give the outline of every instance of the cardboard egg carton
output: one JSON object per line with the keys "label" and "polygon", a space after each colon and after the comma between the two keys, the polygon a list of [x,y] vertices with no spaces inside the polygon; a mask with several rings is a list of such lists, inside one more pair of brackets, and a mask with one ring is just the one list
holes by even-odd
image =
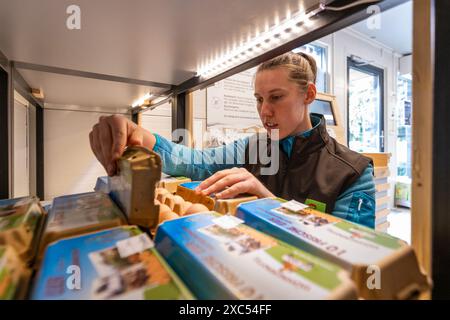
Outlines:
{"label": "cardboard egg carton", "polygon": [[5,200],[0,201],[0,245],[6,245],[11,246],[15,250],[22,261],[27,265],[32,264],[34,258],[36,253],[45,218],[45,213],[42,208],[37,197],[29,197]]}
{"label": "cardboard egg carton", "polygon": [[161,180],[159,182],[157,186],[157,187],[166,189],[168,191],[173,194],[175,194],[177,190],[178,185],[182,184],[183,183],[191,182],[191,179],[186,177],[180,176],[176,177],[168,176],[163,176]]}
{"label": "cardboard egg carton", "polygon": [[129,223],[135,225],[150,229],[154,229],[158,225],[159,215],[159,205],[155,203],[155,189],[161,178],[161,160],[158,154],[143,147],[133,146],[127,148],[121,157],[117,162],[119,172],[117,176],[109,177],[109,185],[110,195],[126,216]]}
{"label": "cardboard egg carton", "polygon": [[[198,203],[193,203],[189,201],[185,201],[185,199],[178,195],[174,195],[166,189],[162,188],[156,188],[156,197],[155,201],[159,206],[160,210],[159,217],[159,225],[164,222],[180,218],[186,216],[202,212],[207,212],[210,210],[202,204]],[[156,229],[151,231],[152,236],[156,233]]]}
{"label": "cardboard egg carton", "polygon": [[155,240],[156,247],[167,262],[190,289],[198,299],[293,299],[297,300],[316,299],[356,299],[356,288],[343,268],[314,256],[245,225],[235,217],[214,212],[209,212],[191,215],[162,223],[158,228]]}
{"label": "cardboard egg carton", "polygon": [[240,204],[237,211],[237,216],[247,224],[274,237],[341,266],[350,272],[351,276],[357,287],[359,296],[365,299],[414,299],[431,288],[432,283],[430,278],[426,275],[420,266],[413,248],[403,241],[382,232],[326,214],[314,210],[303,204],[293,201],[288,201],[278,198],[267,198]]}
{"label": "cardboard egg carton", "polygon": [[40,243],[39,256],[41,256],[49,243],[65,238],[114,227],[125,225],[127,221],[115,203],[110,199],[108,195],[100,192],[91,192],[58,197],[53,200],[53,204],[48,216],[47,220]]}
{"label": "cardboard egg carton", "polygon": [[[148,300],[178,300],[193,299],[193,296],[156,250],[151,239],[136,226],[123,226],[115,228],[108,229],[56,241],[47,247],[41,266],[37,275],[30,295],[32,299],[43,300],[94,300],[117,299]],[[66,281],[70,275],[67,271],[75,272],[74,265],[79,268],[79,281],[75,280],[70,283]]]}
{"label": "cardboard egg carton", "polygon": [[230,199],[217,199],[212,195],[206,195],[198,194],[194,191],[197,186],[202,182],[197,181],[193,182],[183,183],[178,185],[176,194],[181,196],[187,201],[194,203],[199,203],[205,205],[209,210],[213,210],[222,214],[230,214],[234,215],[236,211],[237,206],[241,203],[249,201],[256,200],[257,198],[256,196],[248,195],[241,195],[237,197]]}
{"label": "cardboard egg carton", "polygon": [[23,264],[16,252],[11,246],[0,245],[0,300],[4,300],[21,299],[25,298],[31,273]]}

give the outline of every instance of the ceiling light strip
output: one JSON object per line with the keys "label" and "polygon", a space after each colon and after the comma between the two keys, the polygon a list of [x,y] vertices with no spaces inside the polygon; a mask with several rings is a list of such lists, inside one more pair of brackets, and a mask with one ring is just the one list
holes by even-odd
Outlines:
{"label": "ceiling light strip", "polygon": [[202,67],[197,72],[197,76],[208,77],[221,73],[238,65],[243,62],[260,55],[265,52],[271,49],[287,42],[297,36],[302,29],[302,27],[309,27],[311,24],[311,18],[327,8],[321,2],[318,7],[308,12],[300,12],[283,21],[270,29],[254,38],[236,49],[214,61],[212,63]]}

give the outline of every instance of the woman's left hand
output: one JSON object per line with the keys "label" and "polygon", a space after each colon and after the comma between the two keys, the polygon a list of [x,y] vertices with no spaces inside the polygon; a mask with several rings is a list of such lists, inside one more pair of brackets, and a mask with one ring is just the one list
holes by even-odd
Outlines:
{"label": "woman's left hand", "polygon": [[195,190],[197,192],[206,195],[217,192],[215,196],[220,199],[231,198],[243,193],[247,193],[258,196],[259,198],[270,197],[274,196],[257,178],[244,168],[233,168],[231,169],[222,170],[217,172],[202,182]]}

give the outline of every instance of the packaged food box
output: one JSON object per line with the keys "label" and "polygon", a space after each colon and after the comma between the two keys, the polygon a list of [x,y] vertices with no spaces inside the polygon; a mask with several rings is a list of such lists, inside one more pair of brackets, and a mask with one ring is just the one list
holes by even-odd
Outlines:
{"label": "packaged food box", "polygon": [[230,214],[234,215],[236,211],[237,206],[241,203],[249,201],[256,200],[258,197],[251,195],[240,195],[237,197],[230,199],[216,199],[213,194],[207,196],[198,194],[194,191],[201,182],[202,181],[196,181],[194,182],[182,183],[177,187],[177,191],[176,193],[182,197],[187,201],[194,203],[200,203],[206,206],[209,210],[213,210],[220,213],[225,214]]}
{"label": "packaged food box", "polygon": [[430,288],[431,280],[424,274],[419,265],[414,250],[404,242],[387,234],[316,211],[300,203],[276,198],[268,198],[239,204],[236,216],[244,220],[246,224],[299,248],[338,264],[349,271],[358,289],[360,297],[368,299],[403,299],[414,298]]}
{"label": "packaged food box", "polygon": [[155,189],[161,177],[161,160],[158,154],[143,147],[132,146],[126,149],[117,163],[119,172],[117,176],[109,177],[110,196],[127,216],[128,223],[151,229],[157,228],[159,214],[159,206],[155,204]]}
{"label": "packaged food box", "polygon": [[126,224],[126,220],[123,214],[111,199],[106,194],[99,192],[84,193],[65,196],[55,198],[51,209],[49,212],[46,224],[41,241],[40,252],[42,254],[46,246],[50,243],[59,239],[114,227]]}
{"label": "packaged food box", "polygon": [[154,248],[153,243],[148,236],[135,226],[123,226],[81,236],[64,239],[49,245],[45,254],[32,291],[31,299],[65,299],[69,300],[82,299],[191,299],[192,295]]}
{"label": "packaged food box", "polygon": [[356,298],[356,289],[347,272],[335,265],[273,238],[243,224],[242,220],[230,215],[223,215],[213,212],[196,214],[165,222],[158,227],[155,240],[156,248],[198,299],[349,299]]}
{"label": "packaged food box", "polygon": [[109,185],[109,180],[108,176],[97,177],[95,188],[94,186],[94,191],[99,192],[106,193],[104,194],[109,194],[110,190]]}
{"label": "packaged food box", "polygon": [[10,246],[0,245],[0,300],[5,300],[20,299],[24,298],[26,291],[30,273],[24,266],[17,255],[16,251]]}
{"label": "packaged food box", "polygon": [[164,188],[170,192],[171,193],[175,193],[177,190],[177,186],[183,183],[191,182],[191,179],[183,176],[175,177],[164,175],[158,184],[158,187]]}
{"label": "packaged food box", "polygon": [[14,248],[21,260],[27,264],[31,263],[36,253],[41,230],[44,222],[44,212],[37,197],[24,197],[22,198],[3,200],[0,201],[0,245],[8,245]]}

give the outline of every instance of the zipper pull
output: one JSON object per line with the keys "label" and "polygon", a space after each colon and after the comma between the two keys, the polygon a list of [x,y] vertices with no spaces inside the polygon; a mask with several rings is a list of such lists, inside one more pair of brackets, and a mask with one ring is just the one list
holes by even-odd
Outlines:
{"label": "zipper pull", "polygon": [[358,211],[362,210],[361,209],[361,207],[363,203],[363,199],[361,198],[359,198]]}

